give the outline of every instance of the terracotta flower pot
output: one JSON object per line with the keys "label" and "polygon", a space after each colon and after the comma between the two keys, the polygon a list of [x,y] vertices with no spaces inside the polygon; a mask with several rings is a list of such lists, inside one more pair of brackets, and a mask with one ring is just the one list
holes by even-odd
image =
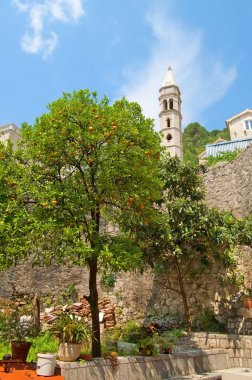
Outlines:
{"label": "terracotta flower pot", "polygon": [[84,361],[89,361],[93,360],[93,356],[90,354],[80,354],[79,359],[86,360]]}
{"label": "terracotta flower pot", "polygon": [[31,342],[24,342],[16,341],[12,341],[11,344],[12,355],[12,359],[19,360],[23,361],[21,362],[26,362],[27,357],[31,346]]}
{"label": "terracotta flower pot", "polygon": [[245,308],[252,308],[252,297],[247,297],[243,299],[243,304]]}

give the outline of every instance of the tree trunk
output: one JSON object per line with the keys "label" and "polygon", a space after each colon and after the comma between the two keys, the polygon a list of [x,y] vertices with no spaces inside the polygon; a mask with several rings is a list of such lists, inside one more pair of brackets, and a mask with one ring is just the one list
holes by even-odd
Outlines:
{"label": "tree trunk", "polygon": [[38,293],[36,292],[34,297],[33,300],[33,324],[35,329],[39,332],[40,330],[40,299]]}
{"label": "tree trunk", "polygon": [[97,279],[97,274],[98,270],[97,259],[95,258],[88,261],[90,273],[89,271],[89,291],[90,293],[88,297],[86,297],[89,302],[91,310],[92,324],[92,353],[93,357],[101,357],[101,351],[100,332],[99,313],[98,302]]}
{"label": "tree trunk", "polygon": [[180,269],[180,265],[178,261],[176,260],[175,259],[176,265],[176,269],[178,277],[179,286],[183,304],[185,320],[187,328],[187,331],[190,333],[192,329],[192,323],[190,309],[188,303],[183,280]]}

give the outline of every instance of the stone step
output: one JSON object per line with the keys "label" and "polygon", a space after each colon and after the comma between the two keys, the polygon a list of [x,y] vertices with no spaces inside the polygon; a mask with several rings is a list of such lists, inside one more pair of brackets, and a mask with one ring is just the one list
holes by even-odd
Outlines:
{"label": "stone step", "polygon": [[185,376],[174,377],[170,377],[163,380],[222,380],[222,377],[220,373],[203,373],[201,374],[196,374]]}
{"label": "stone step", "polygon": [[252,380],[252,369],[250,368],[233,368],[229,369],[220,371],[222,376],[222,380]]}

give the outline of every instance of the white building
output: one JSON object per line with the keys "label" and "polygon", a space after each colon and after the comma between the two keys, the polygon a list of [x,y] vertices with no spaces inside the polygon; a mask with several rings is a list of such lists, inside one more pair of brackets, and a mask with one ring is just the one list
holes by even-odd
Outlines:
{"label": "white building", "polygon": [[226,120],[226,125],[229,130],[231,140],[244,139],[251,137],[252,139],[252,110],[250,109],[246,109],[240,113]]}
{"label": "white building", "polygon": [[6,124],[8,125],[0,126],[0,141],[4,143],[5,143],[9,140],[12,142],[14,147],[16,146],[18,141],[20,140],[19,129],[15,124]]}
{"label": "white building", "polygon": [[218,139],[217,141],[212,144],[207,144],[204,152],[200,153],[198,157],[200,163],[204,163],[204,159],[211,156],[215,157],[225,152],[239,150],[244,150],[248,145],[252,144],[252,110],[246,109],[240,113],[226,120],[226,125],[229,130],[231,141],[226,141],[222,139]]}

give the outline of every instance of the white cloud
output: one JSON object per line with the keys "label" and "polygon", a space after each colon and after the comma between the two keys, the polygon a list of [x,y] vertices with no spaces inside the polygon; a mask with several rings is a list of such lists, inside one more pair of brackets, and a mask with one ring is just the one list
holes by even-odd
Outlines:
{"label": "white cloud", "polygon": [[27,13],[29,22],[29,28],[24,34],[21,39],[21,47],[25,52],[33,54],[42,54],[43,58],[47,58],[54,50],[58,42],[58,37],[56,33],[52,31],[47,31],[49,23],[58,22],[76,22],[84,15],[83,0],[51,0],[37,1],[28,0],[26,1],[16,0],[11,1],[18,11]]}
{"label": "white cloud", "polygon": [[182,94],[182,101],[183,125],[186,126],[189,122],[198,121],[205,110],[224,96],[235,79],[237,75],[236,66],[232,66],[226,67],[217,56],[212,52],[206,51],[203,45],[203,34],[201,30],[193,29],[179,22],[174,20],[171,14],[164,13],[164,7],[161,12],[157,10],[153,11],[147,15],[146,19],[152,29],[154,41],[149,60],[144,62],[138,67],[124,69],[124,75],[127,82],[120,88],[119,95],[124,95],[130,100],[136,101],[140,103],[146,116],[156,119],[157,130],[159,126],[158,114],[159,112],[158,97],[158,91],[163,81],[168,66],[172,66],[175,79],[179,79],[178,84]]}

